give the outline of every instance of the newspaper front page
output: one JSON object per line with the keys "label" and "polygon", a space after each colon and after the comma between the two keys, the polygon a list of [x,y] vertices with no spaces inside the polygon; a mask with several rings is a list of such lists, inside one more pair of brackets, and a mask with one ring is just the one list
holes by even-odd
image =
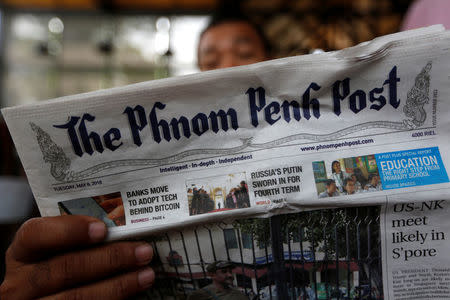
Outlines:
{"label": "newspaper front page", "polygon": [[[101,218],[109,227],[109,240],[141,237],[189,226],[234,219],[292,213],[319,209],[321,217],[308,216],[319,227],[327,208],[385,206],[368,228],[378,221],[378,241],[383,240],[383,280],[389,280],[389,292],[384,293],[385,299],[406,299],[410,295],[402,290],[406,280],[402,276],[413,270],[407,262],[416,259],[419,265],[425,262],[425,255],[439,261],[443,256],[435,257],[445,243],[432,242],[433,231],[440,237],[437,227],[445,212],[425,211],[416,216],[406,208],[398,211],[404,200],[427,207],[427,201],[449,200],[450,185],[447,171],[450,152],[450,87],[449,83],[450,53],[450,35],[441,25],[382,37],[341,51],[279,59],[251,65],[144,83],[61,98],[26,106],[2,109],[42,215],[83,214]],[[368,287],[362,285],[357,273],[345,279],[347,298],[352,286],[359,285],[358,293],[372,293],[371,286],[382,287],[380,270],[377,282],[371,275],[364,279]],[[197,272],[206,276],[205,265],[219,258],[215,249],[212,229],[208,227],[204,233],[214,250],[209,260],[198,256]],[[177,255],[171,237],[165,234],[170,246],[162,256],[178,278]],[[321,255],[311,250],[310,261],[334,255],[337,271],[340,267],[338,245],[333,253],[312,241],[308,247],[319,246]],[[358,269],[370,269],[371,265],[357,261],[352,266],[350,257],[361,257],[359,247],[356,255],[347,253],[347,272]],[[361,215],[345,210],[337,220],[348,225]],[[328,297],[332,291],[315,281],[310,290]],[[294,251],[299,251],[298,263],[307,263],[306,249],[288,250],[291,263]],[[227,252],[223,259],[230,260],[229,246],[225,231],[228,227],[219,223]],[[261,264],[270,264],[270,252],[260,256]],[[203,237],[194,230],[199,254]],[[179,245],[187,255],[185,239],[178,237]],[[188,261],[190,280],[194,282],[194,272]],[[433,267],[428,266],[424,276],[432,276]],[[253,239],[258,232],[252,231],[252,249],[258,242]],[[259,284],[251,283],[261,299]],[[309,291],[302,289],[291,293],[306,295]],[[276,293],[268,283],[266,294]],[[257,266],[258,257],[253,254],[252,265]],[[201,285],[197,282],[190,286],[193,290]],[[354,233],[361,237],[360,229]]]}

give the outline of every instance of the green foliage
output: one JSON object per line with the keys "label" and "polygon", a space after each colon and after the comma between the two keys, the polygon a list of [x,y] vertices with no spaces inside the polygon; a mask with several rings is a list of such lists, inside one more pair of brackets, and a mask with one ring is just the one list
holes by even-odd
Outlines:
{"label": "green foliage", "polygon": [[233,224],[234,227],[239,229],[241,232],[249,234],[253,236],[256,241],[258,246],[261,247],[265,245],[268,245],[267,242],[270,241],[270,230],[269,219],[265,218],[249,219],[236,220]]}
{"label": "green foliage", "polygon": [[[336,252],[340,258],[361,258],[374,256],[374,251],[378,252],[379,236],[379,207],[361,207],[359,208],[331,209],[308,211],[295,214],[287,214],[282,216],[282,229],[280,233],[284,238],[285,243],[289,242],[308,242],[309,249],[304,249],[316,252],[320,251],[325,254],[324,260],[335,259]],[[270,219],[245,219],[235,221],[234,226],[245,233],[252,234],[258,245],[270,244]]]}

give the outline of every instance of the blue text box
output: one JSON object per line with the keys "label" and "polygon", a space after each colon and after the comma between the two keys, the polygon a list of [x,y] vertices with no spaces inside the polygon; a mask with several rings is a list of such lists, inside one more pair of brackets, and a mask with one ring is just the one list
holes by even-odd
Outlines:
{"label": "blue text box", "polygon": [[439,152],[438,147],[432,147],[426,148],[392,152],[376,154],[375,156],[380,176],[382,183],[383,189],[391,189],[434,184],[449,182],[449,180]]}

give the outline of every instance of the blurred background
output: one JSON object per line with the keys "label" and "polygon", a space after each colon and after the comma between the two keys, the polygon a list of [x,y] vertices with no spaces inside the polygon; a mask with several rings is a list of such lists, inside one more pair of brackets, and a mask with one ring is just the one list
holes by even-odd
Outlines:
{"label": "blurred background", "polygon": [[[413,0],[245,0],[241,1],[193,0],[0,0],[0,107],[30,103],[62,96],[173,76],[198,72],[196,65],[196,54],[198,38],[212,14],[240,10],[262,28],[272,45],[274,58],[310,53],[315,49],[336,50],[355,45],[379,36],[399,31],[405,15]],[[1,257],[16,229],[26,218],[38,215],[22,169],[2,117],[0,117],[0,187],[1,191],[0,208],[0,251]],[[0,283],[4,266],[1,260]]]}
{"label": "blurred background", "polygon": [[5,107],[132,83],[196,72],[196,48],[198,35],[206,25],[211,14],[219,4],[222,9],[240,9],[263,28],[273,46],[275,58],[308,53],[313,49],[336,50],[351,46],[398,30],[410,0],[259,0],[236,1],[198,0],[125,0],[106,1],[98,0],[4,0],[0,15],[0,106]]}

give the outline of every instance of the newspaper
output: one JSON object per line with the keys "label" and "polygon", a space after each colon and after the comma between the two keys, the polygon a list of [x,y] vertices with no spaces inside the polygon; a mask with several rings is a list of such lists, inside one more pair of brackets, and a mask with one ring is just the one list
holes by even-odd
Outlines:
{"label": "newspaper", "polygon": [[274,60],[251,65],[143,83],[56,99],[25,106],[2,109],[42,215],[87,214],[103,219],[110,227],[110,239],[140,236],[177,227],[227,219],[254,216],[267,216],[316,208],[387,204],[399,194],[413,201],[424,201],[437,192],[448,195],[450,186],[446,169],[449,162],[449,98],[450,34],[441,25],[386,36],[340,51]]}
{"label": "newspaper", "polygon": [[[55,99],[31,105],[2,109],[42,215],[83,214],[101,218],[109,227],[109,240],[163,234],[163,239],[152,240],[160,265],[155,267],[162,278],[156,286],[164,291],[148,291],[154,298],[181,298],[211,282],[205,267],[220,260],[232,261],[236,264],[234,283],[245,295],[265,299],[284,294],[274,282],[285,280],[291,297],[326,299],[332,297],[390,299],[448,299],[449,261],[447,257],[449,224],[447,220],[450,185],[447,171],[450,152],[450,84],[450,34],[440,25],[381,37],[341,51],[279,59],[251,65],[144,83]],[[285,214],[286,221],[280,232],[281,253],[273,253],[275,240],[267,239],[269,228],[267,219],[247,219]],[[286,268],[288,263],[291,276],[289,281],[278,268]],[[334,288],[330,286],[330,268],[335,270]],[[235,219],[244,219],[239,223],[231,223]]]}
{"label": "newspaper", "polygon": [[399,197],[398,202],[384,207],[382,226],[381,232],[382,240],[384,280],[385,299],[450,299],[450,259],[448,252],[450,245],[448,237],[450,230],[450,224],[447,220],[450,212],[450,200],[430,200],[423,202],[410,202],[408,198]]}

